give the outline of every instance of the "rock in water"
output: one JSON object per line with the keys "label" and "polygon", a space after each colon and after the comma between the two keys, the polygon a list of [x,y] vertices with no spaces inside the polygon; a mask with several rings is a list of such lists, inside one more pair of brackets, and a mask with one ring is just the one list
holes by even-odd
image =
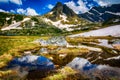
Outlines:
{"label": "rock in water", "polygon": [[75,69],[84,71],[96,68],[98,66],[93,64],[92,64],[87,60],[83,58],[75,57],[77,58],[74,58],[72,62],[68,63],[67,66],[68,66]]}
{"label": "rock in water", "polygon": [[[117,80],[120,80],[120,68],[108,66],[109,65],[100,65],[92,64],[86,59],[78,57],[77,57],[75,58],[71,61],[71,62],[66,65],[67,66],[68,66],[76,70],[81,72],[83,74],[81,75],[86,75],[92,79],[90,80],[95,80],[93,79],[97,80],[100,79],[98,80],[106,80],[114,78]],[[94,79],[97,77],[98,79]]]}
{"label": "rock in water", "polygon": [[47,40],[40,39],[39,41],[42,46],[52,45],[59,46],[66,46],[67,44],[67,42],[63,36],[55,36],[57,37],[53,37]]}

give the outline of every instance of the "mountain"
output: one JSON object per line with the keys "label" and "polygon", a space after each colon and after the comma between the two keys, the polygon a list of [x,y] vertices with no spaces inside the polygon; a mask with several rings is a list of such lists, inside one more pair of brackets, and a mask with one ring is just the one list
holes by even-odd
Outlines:
{"label": "mountain", "polygon": [[[90,11],[83,14],[78,15],[71,9],[66,5],[61,3],[62,2],[58,2],[52,10],[46,14],[42,16],[28,16],[16,14],[6,13],[0,12],[0,35],[42,35],[61,34],[63,32],[68,32],[68,31],[72,33],[72,32],[81,31],[91,30],[101,28],[103,25],[118,24],[120,23],[120,11],[119,9],[120,5],[118,4],[111,5],[107,6],[93,7]],[[100,25],[103,24],[102,26]]]}
{"label": "mountain", "polygon": [[78,26],[83,26],[89,23],[90,22],[82,18],[78,17],[78,16],[74,11],[64,4],[63,4],[60,2],[58,2],[52,10],[48,13],[44,15],[45,21],[52,24],[53,25],[61,29],[67,29],[65,30],[70,31],[74,30],[76,26],[79,28],[76,29],[81,28],[79,27]]}
{"label": "mountain", "polygon": [[64,15],[65,16],[66,15],[68,17],[77,17],[77,14],[74,13],[72,9],[71,9],[65,5],[64,5],[60,2],[58,2],[55,7],[51,10],[51,14],[52,12],[53,16],[48,17],[52,20],[57,20],[58,18],[58,21],[61,16],[59,15]]}
{"label": "mountain", "polygon": [[83,14],[79,14],[79,16],[90,21],[95,22],[105,22],[113,19],[114,21],[114,18],[116,22],[120,22],[120,4],[115,4],[111,5],[105,6],[94,7],[91,9],[89,9],[91,10]]}
{"label": "mountain", "polygon": [[45,22],[44,21],[42,17],[40,16],[27,16],[15,14],[0,12],[0,35],[56,35],[62,32],[61,30],[56,27]]}

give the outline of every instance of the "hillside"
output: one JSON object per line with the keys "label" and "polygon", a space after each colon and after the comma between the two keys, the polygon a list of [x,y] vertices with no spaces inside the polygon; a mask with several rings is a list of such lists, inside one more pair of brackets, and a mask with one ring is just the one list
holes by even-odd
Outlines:
{"label": "hillside", "polygon": [[54,34],[56,35],[62,32],[61,30],[52,25],[47,24],[49,23],[44,22],[43,18],[40,16],[30,16],[18,15],[7,13],[0,13],[2,15],[3,15],[1,19],[0,17],[1,22],[0,22],[1,24],[1,28],[0,35],[49,35]]}
{"label": "hillside", "polygon": [[7,26],[13,23],[18,22],[23,20],[25,16],[21,15],[8,13],[0,12],[0,29],[3,27]]}
{"label": "hillside", "polygon": [[[97,0],[77,0],[73,0],[66,2],[66,0],[60,0],[62,2],[57,2],[58,0],[48,0],[50,1],[42,0],[28,0],[20,0],[21,4],[18,9],[16,6],[16,10],[12,10],[17,14],[9,13],[9,10],[0,9],[0,16],[0,80],[120,80],[120,9],[120,5],[116,4],[107,6],[92,7],[90,11],[79,15],[75,12],[82,12],[82,7],[84,11],[82,13],[85,11],[84,7],[93,6]],[[14,6],[12,2],[17,0],[7,0],[9,4],[12,3],[11,5]],[[29,2],[33,4],[25,9],[26,6],[30,5]],[[73,7],[77,9],[75,10],[74,11]],[[91,1],[94,1],[92,5]],[[73,8],[69,8],[71,5]],[[42,13],[45,12],[46,14]],[[1,7],[1,2],[0,5]]]}

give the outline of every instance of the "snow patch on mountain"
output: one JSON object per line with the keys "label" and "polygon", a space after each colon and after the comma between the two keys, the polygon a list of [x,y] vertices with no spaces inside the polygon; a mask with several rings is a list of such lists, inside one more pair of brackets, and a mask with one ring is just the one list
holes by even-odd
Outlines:
{"label": "snow patch on mountain", "polygon": [[96,30],[93,30],[91,31],[78,34],[72,35],[69,37],[73,37],[82,36],[87,36],[85,37],[90,36],[107,36],[112,35],[110,36],[120,37],[120,25],[114,25],[116,26],[111,26],[109,27]]}
{"label": "snow patch on mountain", "polygon": [[120,16],[120,12],[114,13],[115,12],[105,11],[105,13],[107,13]]}
{"label": "snow patch on mountain", "polygon": [[19,27],[21,24],[22,23],[30,20],[30,18],[24,18],[23,20],[18,22],[14,21],[12,22],[14,23],[6,27],[1,29],[2,31],[6,30],[17,29],[21,29],[23,28]]}
{"label": "snow patch on mountain", "polygon": [[6,19],[7,21],[11,19],[10,17],[6,17]]}
{"label": "snow patch on mountain", "polygon": [[[75,30],[69,27],[77,26],[78,25],[66,24],[62,24],[62,22],[60,21],[63,21],[61,20],[55,21],[55,22],[47,18],[44,18],[44,20],[46,23],[50,23],[55,26],[59,28],[60,29],[66,29],[68,31],[72,31]],[[61,16],[65,18],[63,20],[67,20],[66,19],[66,17],[65,16]]]}
{"label": "snow patch on mountain", "polygon": [[64,21],[68,21],[67,18],[68,17],[64,14],[65,15],[60,15],[60,16],[63,20]]}
{"label": "snow patch on mountain", "polygon": [[19,27],[17,27],[21,25],[21,22],[17,22],[17,23],[9,25],[9,26],[1,29],[2,31],[6,30],[17,29],[22,29]]}
{"label": "snow patch on mountain", "polygon": [[24,18],[22,22],[25,22],[30,20],[30,18]]}

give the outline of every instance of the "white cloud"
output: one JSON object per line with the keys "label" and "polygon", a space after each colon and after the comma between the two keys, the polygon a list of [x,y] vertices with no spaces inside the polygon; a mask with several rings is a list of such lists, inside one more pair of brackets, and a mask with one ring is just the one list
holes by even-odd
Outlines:
{"label": "white cloud", "polygon": [[8,13],[9,12],[2,9],[0,9],[0,12],[4,12]]}
{"label": "white cloud", "polygon": [[15,11],[14,10],[10,10],[11,13],[15,13]]}
{"label": "white cloud", "polygon": [[96,2],[101,6],[107,6],[107,5],[112,3],[108,2],[111,0],[107,1],[103,0],[93,0]]}
{"label": "white cloud", "polygon": [[39,15],[34,9],[30,8],[25,9],[25,10],[21,8],[19,8],[18,10],[17,8],[17,13],[27,15],[34,16],[35,15]]}
{"label": "white cloud", "polygon": [[22,5],[22,0],[10,0],[10,2],[18,5]]}
{"label": "white cloud", "polygon": [[35,10],[31,8],[27,8],[26,13],[26,15],[32,15],[30,16],[38,15],[38,14]]}
{"label": "white cloud", "polygon": [[54,6],[55,5],[49,4],[48,7],[50,9],[52,9]]}
{"label": "white cloud", "polygon": [[120,3],[120,0],[93,0],[96,2],[101,6],[105,6],[111,4],[116,4]]}
{"label": "white cloud", "polygon": [[0,2],[5,3],[9,3],[10,2],[18,5],[22,5],[22,0],[0,0]]}
{"label": "white cloud", "polygon": [[21,8],[19,8],[18,10],[17,8],[17,13],[21,14],[25,14],[26,12],[27,11]]}
{"label": "white cloud", "polygon": [[78,2],[78,7],[74,1],[70,1],[65,3],[68,7],[72,9],[75,13],[79,14],[80,12],[83,13],[87,12],[89,10],[86,6],[86,5],[82,0],[78,0],[77,4]]}

